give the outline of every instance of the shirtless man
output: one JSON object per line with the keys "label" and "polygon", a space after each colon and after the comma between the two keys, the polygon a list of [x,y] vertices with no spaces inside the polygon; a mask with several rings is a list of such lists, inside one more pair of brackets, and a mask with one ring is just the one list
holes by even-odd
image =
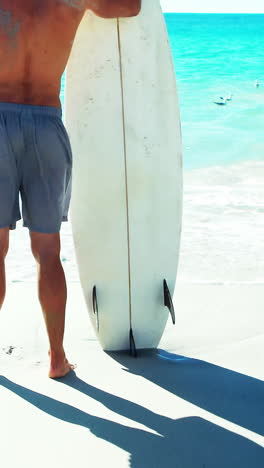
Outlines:
{"label": "shirtless man", "polygon": [[6,289],[5,272],[5,260],[9,244],[9,230],[16,228],[16,223],[21,217],[19,206],[19,191],[22,199],[23,225],[29,229],[32,251],[38,267],[38,293],[46,325],[50,347],[49,351],[50,361],[49,377],[54,378],[62,377],[73,369],[66,357],[63,345],[67,291],[64,272],[60,260],[60,229],[62,220],[66,222],[71,192],[71,179],[72,157],[69,139],[61,118],[60,87],[62,75],[67,63],[78,26],[86,10],[89,9],[99,16],[109,18],[137,16],[141,7],[141,0],[0,0],[0,309],[4,301]]}

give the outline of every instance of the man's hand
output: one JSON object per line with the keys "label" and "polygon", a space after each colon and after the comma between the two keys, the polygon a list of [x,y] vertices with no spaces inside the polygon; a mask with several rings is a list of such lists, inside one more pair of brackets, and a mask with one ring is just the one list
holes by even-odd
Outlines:
{"label": "man's hand", "polygon": [[139,14],[141,7],[141,0],[87,0],[87,8],[93,11],[97,15],[104,18],[129,17],[136,16]]}

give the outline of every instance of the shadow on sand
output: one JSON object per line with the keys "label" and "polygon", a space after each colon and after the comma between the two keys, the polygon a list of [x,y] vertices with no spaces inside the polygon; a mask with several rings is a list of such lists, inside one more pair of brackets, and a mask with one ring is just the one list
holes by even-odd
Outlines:
{"label": "shadow on sand", "polygon": [[[154,434],[142,429],[133,428],[105,419],[91,415],[72,406],[26,388],[0,376],[0,384],[44,412],[61,420],[88,428],[94,435],[113,444],[130,453],[130,465],[134,468],[152,468],[156,467],[169,468],[236,468],[264,468],[264,448],[250,440],[199,417],[188,417],[175,420],[155,413],[140,405],[99,389],[81,380],[73,372],[66,377],[58,381],[98,401],[116,413],[144,425],[159,434]],[[264,382],[199,360],[183,358],[164,351],[159,350],[154,352],[142,352],[140,358],[136,359],[120,353],[109,353],[110,356],[124,366],[124,371],[139,375],[179,397],[220,417],[260,435],[264,435]]]}

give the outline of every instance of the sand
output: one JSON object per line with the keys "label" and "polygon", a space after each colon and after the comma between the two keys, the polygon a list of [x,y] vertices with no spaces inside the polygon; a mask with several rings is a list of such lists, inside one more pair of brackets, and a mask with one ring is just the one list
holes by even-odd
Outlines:
{"label": "sand", "polygon": [[264,378],[263,352],[264,298],[262,286],[252,285],[213,286],[178,283],[174,297],[177,319],[175,328],[169,321],[158,350],[142,352],[136,360],[125,354],[105,353],[101,350],[90,325],[79,283],[69,282],[68,287],[68,298],[65,344],[69,359],[78,365],[75,373],[56,381],[48,378],[47,338],[34,283],[10,283],[5,303],[0,315],[0,403],[1,425],[0,452],[1,466],[11,468],[106,466],[145,468],[163,467],[192,468],[252,468],[264,466]]}

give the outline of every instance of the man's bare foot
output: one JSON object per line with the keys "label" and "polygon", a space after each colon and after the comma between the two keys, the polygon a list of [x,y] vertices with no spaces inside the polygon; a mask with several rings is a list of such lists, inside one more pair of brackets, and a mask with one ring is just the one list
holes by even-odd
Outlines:
{"label": "man's bare foot", "polygon": [[76,368],[76,365],[74,365],[70,364],[66,358],[64,351],[60,352],[49,351],[50,361],[50,368],[48,376],[54,379],[63,377]]}

